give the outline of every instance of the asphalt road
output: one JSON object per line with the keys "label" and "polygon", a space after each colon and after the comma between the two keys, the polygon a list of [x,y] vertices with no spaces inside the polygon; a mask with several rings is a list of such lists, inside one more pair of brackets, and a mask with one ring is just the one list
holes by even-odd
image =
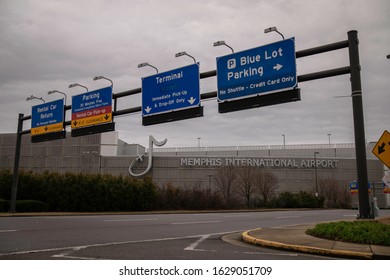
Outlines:
{"label": "asphalt road", "polygon": [[152,260],[157,259],[182,259],[186,260],[197,259],[322,259],[326,257],[269,249],[254,246],[240,242],[240,233],[245,230],[262,227],[280,227],[334,220],[354,220],[357,214],[357,210],[312,210],[308,211],[241,212],[221,213],[183,214],[104,215],[74,216],[5,217],[0,217],[0,259],[113,259],[117,260],[126,259]]}

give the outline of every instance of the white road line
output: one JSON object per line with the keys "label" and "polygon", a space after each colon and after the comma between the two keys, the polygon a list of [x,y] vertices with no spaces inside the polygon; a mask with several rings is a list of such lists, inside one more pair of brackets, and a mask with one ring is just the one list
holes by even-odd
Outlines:
{"label": "white road line", "polygon": [[171,225],[181,225],[196,224],[201,224],[214,223],[218,223],[222,221],[198,221],[196,222],[181,222],[171,223]]}
{"label": "white road line", "polygon": [[211,236],[209,235],[204,235],[202,236],[196,241],[191,244],[185,248],[184,249],[184,250],[195,251],[205,251],[201,249],[196,249],[196,248],[198,245],[209,237]]}
{"label": "white road line", "polygon": [[[129,241],[117,242],[101,243],[82,246],[75,246],[55,248],[45,249],[41,249],[26,251],[22,251],[6,253],[0,253],[0,257],[1,256],[20,255],[25,254],[40,253],[60,251],[73,250],[77,250],[91,248],[107,246],[123,245],[130,244],[153,242],[170,241],[188,239],[195,238],[204,236],[205,234],[196,235],[177,237],[173,237],[153,239],[139,240]],[[217,235],[222,235],[244,231],[244,229],[241,230],[225,232],[209,233],[208,236]]]}
{"label": "white road line", "polygon": [[274,217],[277,219],[292,218],[299,218],[303,216],[281,216],[279,217]]}
{"label": "white road line", "polygon": [[48,217],[43,217],[41,218],[48,219],[97,219],[102,217],[100,216],[50,216]]}
{"label": "white road line", "polygon": [[0,233],[15,232],[19,231],[17,230],[0,230]]}
{"label": "white road line", "polygon": [[244,214],[242,215],[238,214],[236,215],[226,215],[222,217],[227,218],[239,218],[246,217],[250,217],[253,216],[248,214]]}
{"label": "white road line", "polygon": [[104,222],[126,222],[141,221],[155,221],[159,219],[156,218],[152,218],[148,219],[118,219],[108,220],[104,220]]}

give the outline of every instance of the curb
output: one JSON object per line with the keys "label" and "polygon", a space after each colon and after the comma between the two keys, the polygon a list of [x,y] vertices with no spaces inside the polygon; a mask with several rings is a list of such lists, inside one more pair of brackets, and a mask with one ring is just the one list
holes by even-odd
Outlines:
{"label": "curb", "polygon": [[266,240],[254,237],[250,235],[251,231],[262,229],[260,228],[256,229],[252,229],[242,233],[242,238],[244,242],[256,245],[265,247],[281,249],[306,253],[323,255],[332,256],[341,256],[349,258],[360,259],[373,259],[375,256],[371,253],[356,252],[344,250],[339,250],[327,249],[309,246],[299,245],[295,245],[278,242]]}

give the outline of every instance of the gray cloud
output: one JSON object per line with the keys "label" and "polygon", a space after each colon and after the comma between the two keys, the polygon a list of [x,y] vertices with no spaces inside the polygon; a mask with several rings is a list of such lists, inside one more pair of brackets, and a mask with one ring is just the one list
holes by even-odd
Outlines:
{"label": "gray cloud", "polygon": [[[45,95],[49,90],[57,89],[68,93],[68,103],[71,95],[78,94],[80,89],[68,89],[69,83],[78,82],[94,90],[107,84],[103,81],[91,81],[94,75],[104,75],[114,80],[114,93],[142,86],[140,77],[152,74],[152,69],[145,68],[137,69],[137,63],[147,61],[165,71],[192,63],[189,58],[174,58],[174,53],[185,50],[200,62],[201,72],[215,69],[216,57],[230,53],[227,48],[211,46],[214,41],[224,40],[237,51],[243,50],[270,43],[280,39],[277,33],[263,34],[264,27],[275,26],[287,37],[295,36],[297,50],[345,40],[349,30],[355,29],[359,32],[366,133],[367,141],[376,141],[387,127],[390,114],[388,98],[390,61],[385,56],[390,53],[389,22],[390,4],[387,0],[361,1],[257,1],[253,0],[231,1],[187,1],[177,0],[155,1],[46,1],[18,1],[2,0],[0,4],[0,74],[1,132],[15,132],[17,113],[29,114],[34,101],[27,103],[24,99],[32,93],[52,101],[57,97]],[[146,145],[149,133],[161,138],[169,138],[168,146],[196,146],[199,136],[203,145],[237,145],[282,144],[282,134],[286,135],[287,143],[328,143],[327,133],[331,133],[333,142],[353,142],[352,104],[350,98],[332,98],[337,96],[350,94],[349,76],[345,76],[300,83],[303,101],[226,114],[218,114],[216,100],[204,102],[206,116],[197,119],[146,127],[142,127],[140,114],[125,116],[116,119],[119,135],[126,141]],[[348,54],[347,49],[297,60],[298,75],[348,65]],[[137,96],[120,100],[120,108],[139,106],[142,98]],[[201,91],[206,92],[216,90],[216,78],[201,81]]]}

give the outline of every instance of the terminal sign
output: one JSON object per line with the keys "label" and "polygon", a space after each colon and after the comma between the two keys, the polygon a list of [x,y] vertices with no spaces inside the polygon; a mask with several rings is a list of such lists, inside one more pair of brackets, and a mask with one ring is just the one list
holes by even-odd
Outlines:
{"label": "terminal sign", "polygon": [[297,86],[295,46],[294,38],[290,38],[282,41],[217,58],[217,76],[218,90],[217,94],[219,102],[227,101],[250,97],[256,95],[264,94],[291,89]]}
{"label": "terminal sign", "polygon": [[144,117],[152,115],[159,114],[196,107],[200,105],[200,83],[199,64],[191,64],[191,65],[180,68],[151,76],[142,79],[142,114]]}
{"label": "terminal sign", "polygon": [[56,132],[63,130],[64,126],[63,127],[64,117],[64,99],[54,101],[37,105],[32,107],[31,122],[31,135],[37,135],[49,133]]}
{"label": "terminal sign", "polygon": [[108,87],[85,93],[72,97],[72,110],[71,125],[72,129],[76,129],[105,123],[112,122],[112,87]]}

